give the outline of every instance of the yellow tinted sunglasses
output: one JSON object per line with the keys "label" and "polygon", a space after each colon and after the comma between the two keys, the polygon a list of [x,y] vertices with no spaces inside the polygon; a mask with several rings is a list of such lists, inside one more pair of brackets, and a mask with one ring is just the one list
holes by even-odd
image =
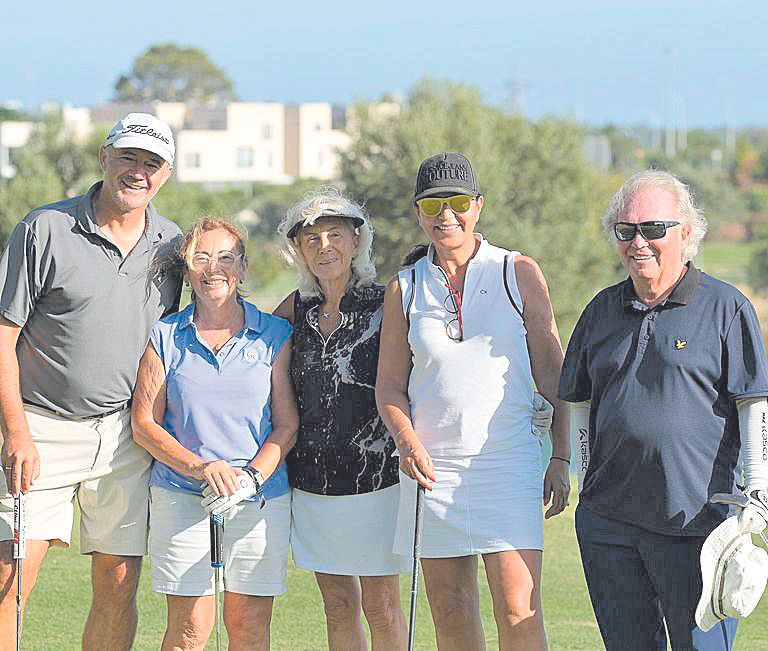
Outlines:
{"label": "yellow tinted sunglasses", "polygon": [[474,197],[467,195],[454,195],[449,197],[430,197],[417,200],[416,204],[422,214],[428,217],[435,217],[441,212],[443,205],[447,204],[454,213],[464,213],[468,211]]}

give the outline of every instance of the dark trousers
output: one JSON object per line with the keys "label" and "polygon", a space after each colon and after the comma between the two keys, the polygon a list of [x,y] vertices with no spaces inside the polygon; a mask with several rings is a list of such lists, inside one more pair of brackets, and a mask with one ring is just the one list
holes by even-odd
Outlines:
{"label": "dark trousers", "polygon": [[663,535],[598,515],[580,504],[576,510],[576,531],[591,601],[604,643],[608,651],[667,651],[667,634],[673,651],[731,651],[739,620],[727,618],[706,633],[695,625],[694,614],[701,592],[700,552],[705,537],[680,537]]}

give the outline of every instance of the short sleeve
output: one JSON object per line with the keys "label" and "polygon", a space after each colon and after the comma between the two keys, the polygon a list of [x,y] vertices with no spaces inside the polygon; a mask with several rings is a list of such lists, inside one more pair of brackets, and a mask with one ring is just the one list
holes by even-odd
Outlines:
{"label": "short sleeve", "polygon": [[16,225],[12,232],[7,245],[0,258],[0,315],[19,326],[24,326],[32,313],[43,288],[46,271],[41,266],[36,238],[28,223],[22,221]]}
{"label": "short sleeve", "polygon": [[731,399],[736,399],[768,395],[768,366],[762,334],[756,313],[751,303],[745,300],[736,312],[725,336],[725,370],[727,374],[727,390]]}
{"label": "short sleeve", "polygon": [[171,361],[169,347],[169,339],[171,335],[171,326],[166,322],[162,320],[155,323],[150,332],[149,342],[153,347],[155,351],[162,361],[166,375],[168,374]]}
{"label": "short sleeve", "polygon": [[561,372],[558,395],[563,400],[570,402],[582,402],[592,399],[592,382],[589,372],[588,363],[589,359],[586,339],[589,331],[589,305],[582,314],[569,341]]}
{"label": "short sleeve", "polygon": [[271,362],[274,363],[283,347],[285,343],[291,335],[294,329],[288,321],[279,317],[270,317],[274,319],[276,324],[274,337],[272,343],[272,358]]}

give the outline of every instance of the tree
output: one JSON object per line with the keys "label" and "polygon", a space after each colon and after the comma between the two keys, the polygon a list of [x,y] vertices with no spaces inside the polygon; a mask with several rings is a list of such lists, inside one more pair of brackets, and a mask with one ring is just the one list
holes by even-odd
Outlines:
{"label": "tree", "polygon": [[15,161],[16,175],[10,181],[0,184],[0,248],[4,249],[13,228],[29,211],[35,207],[56,201],[64,198],[64,186],[54,166],[40,153],[25,149]]}
{"label": "tree", "polygon": [[600,229],[599,220],[615,187],[591,169],[584,158],[582,132],[576,124],[548,119],[534,124],[483,103],[477,90],[469,86],[425,80],[414,87],[401,114],[384,117],[363,105],[356,107],[358,119],[352,146],[341,155],[341,176],[345,189],[354,199],[364,202],[376,229],[375,250],[380,276],[386,277],[398,268],[399,261],[413,244],[426,240],[417,225],[412,206],[413,186],[419,161],[443,149],[466,152],[475,166],[486,201],[479,227],[489,240],[504,247],[519,250],[537,260],[547,277],[558,318],[567,333],[590,296],[615,276],[616,260]]}
{"label": "tree", "polygon": [[232,83],[223,71],[212,63],[204,52],[196,48],[181,48],[174,44],[152,45],[141,57],[136,60],[130,73],[119,78],[115,85],[116,101],[141,103],[155,100],[172,102],[181,101],[197,101],[204,102],[212,100],[226,101],[235,99]]}
{"label": "tree", "polygon": [[64,131],[60,115],[52,114],[47,116],[36,128],[26,146],[18,152],[14,160],[15,177],[0,184],[0,244],[4,245],[13,227],[33,208],[80,193],[101,176],[96,152],[103,135],[97,134],[87,142],[76,142]]}

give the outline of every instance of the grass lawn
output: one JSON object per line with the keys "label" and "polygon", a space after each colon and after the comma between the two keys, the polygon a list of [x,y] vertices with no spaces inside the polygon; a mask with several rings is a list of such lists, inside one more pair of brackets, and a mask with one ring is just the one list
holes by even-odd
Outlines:
{"label": "grass lawn", "polygon": [[700,248],[699,252],[695,259],[696,266],[712,275],[742,288],[747,288],[748,269],[751,258],[759,243],[753,242],[705,241]]}
{"label": "grass lawn", "polygon": [[[587,595],[573,529],[573,506],[566,513],[545,524],[546,545],[543,584],[545,620],[550,647],[554,651],[567,650],[596,651],[602,647]],[[89,559],[70,550],[53,549],[48,555],[37,586],[28,604],[23,649],[66,651],[80,649],[80,636],[90,600],[89,577]],[[272,648],[285,651],[321,650],[326,648],[325,627],[320,596],[310,573],[290,568],[288,593],[276,600],[272,628]],[[141,617],[135,649],[158,649],[164,628],[165,598],[152,592],[149,586],[149,568],[145,562],[139,599]],[[768,650],[768,599],[764,599],[756,612],[741,624],[735,649],[742,651]],[[435,649],[434,633],[422,584],[420,591],[417,625],[417,649]],[[480,568],[481,602],[488,649],[497,648],[497,643],[489,596],[482,570]],[[403,575],[401,583],[404,608],[407,612],[410,589],[410,575]],[[215,648],[212,638],[207,648]]]}

